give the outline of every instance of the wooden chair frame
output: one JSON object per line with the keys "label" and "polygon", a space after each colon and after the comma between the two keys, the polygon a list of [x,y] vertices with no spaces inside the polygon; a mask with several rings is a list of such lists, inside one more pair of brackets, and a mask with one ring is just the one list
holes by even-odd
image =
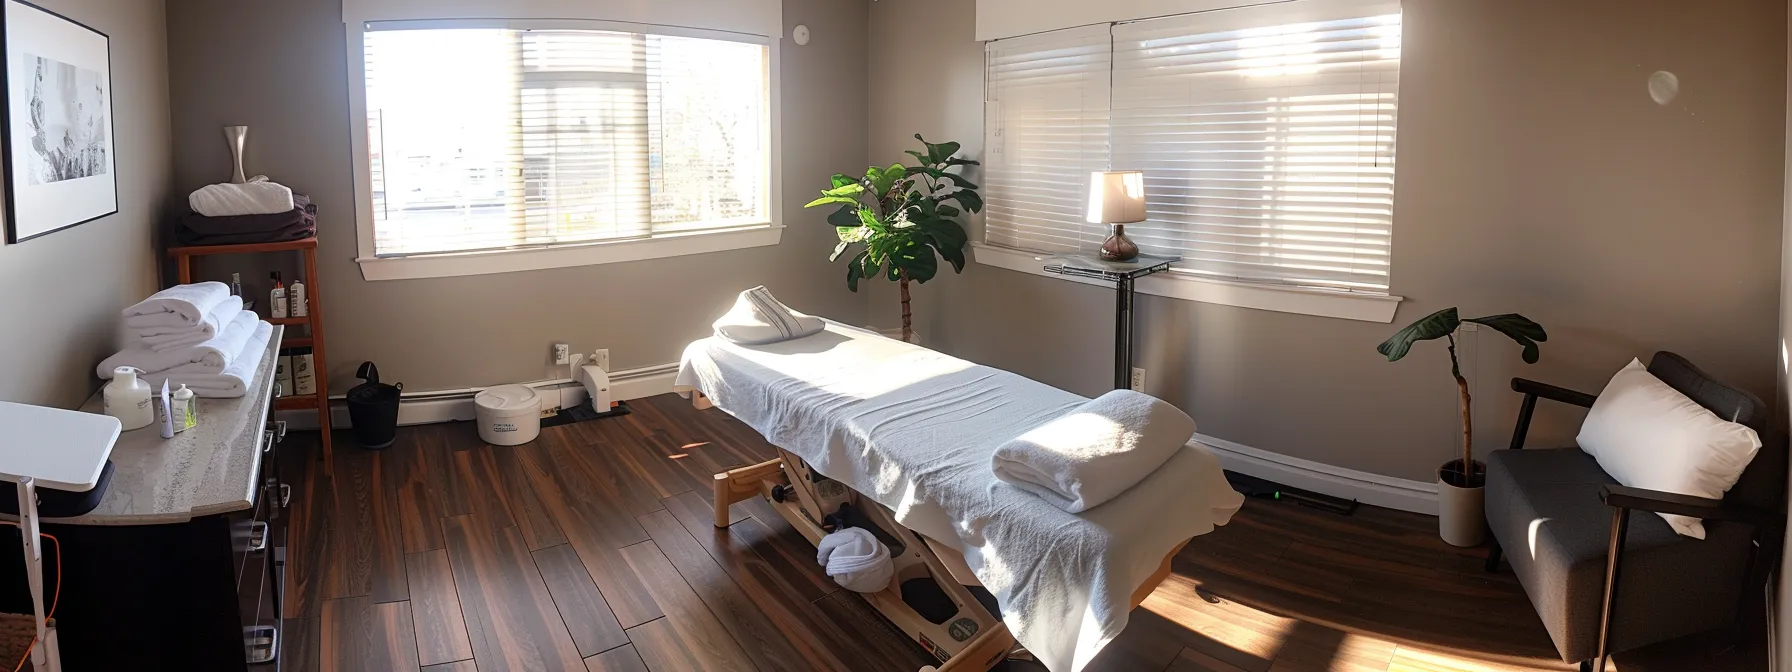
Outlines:
{"label": "wooden chair frame", "polygon": [[[978,585],[961,553],[899,525],[890,510],[854,492],[858,507],[882,530],[898,539],[903,547],[891,557],[896,564],[896,577],[885,590],[861,595],[890,622],[941,660],[941,665],[923,667],[921,672],[986,672],[1017,652],[1016,641],[1006,625],[989,612],[965,586]],[[714,475],[714,525],[720,529],[730,526],[730,505],[757,496],[765,497],[777,512],[814,545],[827,533],[809,512],[819,512],[806,467],[798,457],[780,448],[779,458]],[[975,635],[967,640],[958,640],[949,626],[932,623],[903,602],[900,587],[904,578],[919,578],[922,572],[929,574],[960,610],[948,623],[961,631],[966,618],[976,625]],[[1167,554],[1157,570],[1132,594],[1130,605],[1135,608],[1170,575],[1172,559],[1189,541],[1185,540]],[[700,393],[693,393],[693,402],[700,410],[711,405]],[[782,502],[772,496],[773,487],[787,489]]]}

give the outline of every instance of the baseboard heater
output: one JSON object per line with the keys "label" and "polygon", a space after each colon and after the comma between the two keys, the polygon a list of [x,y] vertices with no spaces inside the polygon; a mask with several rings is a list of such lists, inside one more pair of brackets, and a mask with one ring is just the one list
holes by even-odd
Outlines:
{"label": "baseboard heater", "polygon": [[1344,515],[1352,515],[1359,504],[1355,499],[1347,500],[1342,498],[1290,487],[1264,479],[1228,470],[1224,472],[1226,478],[1235,490],[1247,496],[1291,501],[1297,504]]}

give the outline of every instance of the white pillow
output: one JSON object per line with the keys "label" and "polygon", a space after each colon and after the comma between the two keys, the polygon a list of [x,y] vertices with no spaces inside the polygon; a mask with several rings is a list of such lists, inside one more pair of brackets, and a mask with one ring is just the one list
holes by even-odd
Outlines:
{"label": "white pillow", "polygon": [[790,309],[779,301],[762,285],[741,293],[732,309],[713,324],[715,335],[737,344],[754,345],[769,344],[806,336],[819,332],[824,328],[823,320]]}
{"label": "white pillow", "polygon": [[[1640,361],[1634,360],[1613,377],[1595,402],[1582,427],[1577,440],[1582,450],[1596,458],[1602,469],[1622,485],[1719,500],[1734,485],[1762,445],[1754,429],[1722,419],[1650,374]],[[1701,520],[1684,516],[1660,514],[1681,535],[1702,539],[1706,535]]]}

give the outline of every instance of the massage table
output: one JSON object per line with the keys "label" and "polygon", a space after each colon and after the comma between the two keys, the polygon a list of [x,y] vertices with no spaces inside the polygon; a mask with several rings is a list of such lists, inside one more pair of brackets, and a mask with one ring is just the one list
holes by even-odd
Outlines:
{"label": "massage table", "polygon": [[674,389],[701,408],[717,407],[757,430],[779,451],[779,458],[715,475],[715,525],[727,527],[731,503],[761,496],[813,544],[837,524],[868,528],[890,549],[896,573],[888,588],[862,597],[940,661],[938,671],[986,671],[1006,658],[1031,656],[1054,672],[1077,672],[1126,626],[1127,614],[1170,574],[1172,557],[1193,538],[1226,523],[1242,504],[1211,452],[1192,442],[1150,475],[1113,500],[1075,515],[995,478],[990,467],[996,447],[1077,407],[1088,399],[1023,377],[830,321],[820,333],[772,344],[742,346],[714,336],[692,343],[685,351]]}

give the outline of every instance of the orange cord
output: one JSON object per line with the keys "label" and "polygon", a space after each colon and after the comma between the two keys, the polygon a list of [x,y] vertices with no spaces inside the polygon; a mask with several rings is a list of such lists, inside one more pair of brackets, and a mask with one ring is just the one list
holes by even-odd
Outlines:
{"label": "orange cord", "polygon": [[[60,541],[53,535],[39,531],[41,536],[50,539],[56,545],[56,565],[58,581],[54,590],[51,605],[46,615],[46,620],[53,619],[59,599],[62,576]],[[15,666],[12,672],[20,672],[38,642],[35,636],[23,656]],[[0,524],[21,527],[17,522],[7,521],[0,521]]]}

